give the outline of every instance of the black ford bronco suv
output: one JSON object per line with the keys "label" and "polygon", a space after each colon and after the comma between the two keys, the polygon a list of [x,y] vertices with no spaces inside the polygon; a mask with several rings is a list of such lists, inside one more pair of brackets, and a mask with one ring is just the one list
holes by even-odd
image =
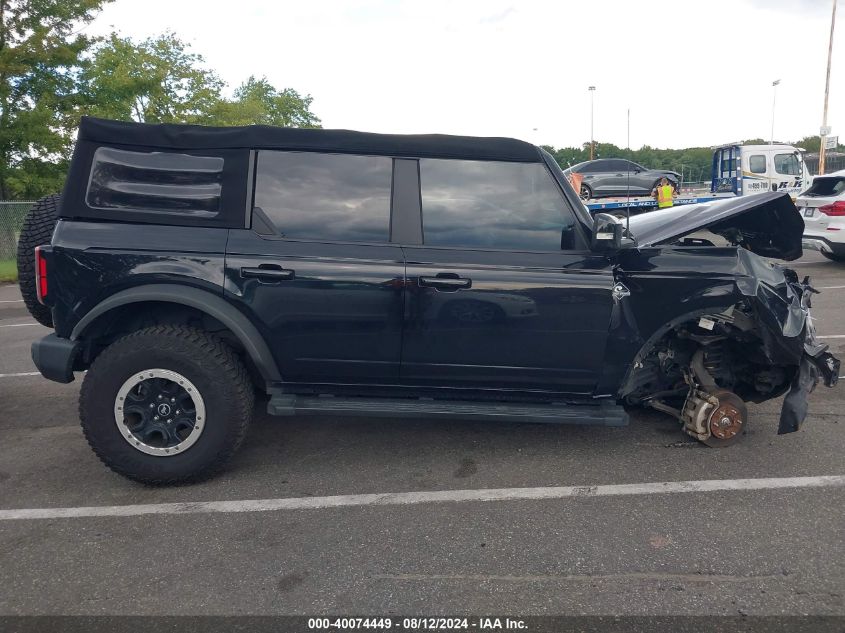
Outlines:
{"label": "black ford bronco suv", "polygon": [[791,260],[801,256],[802,219],[787,194],[771,193],[653,212],[624,222],[606,214],[591,217],[549,153],[514,139],[366,134],[352,131],[147,125],[83,118],[64,193],[40,200],[26,221],[19,252],[22,293],[34,317],[56,331],[33,344],[33,360],[45,378],[66,383],[85,370],[79,410],[84,433],[97,455],[116,472],[153,485],[199,479],[220,469],[241,444],[253,412],[255,393],[266,394],[268,412],[277,415],[328,414],[404,417],[438,417],[609,425],[626,424],[624,405],[652,407],[676,417],[685,432],[713,447],[736,441],[748,424],[745,403],[786,395],[778,432],[795,431],[806,417],[808,394],[819,380],[833,387],[840,364],[816,338],[810,317],[810,281],[768,258]]}

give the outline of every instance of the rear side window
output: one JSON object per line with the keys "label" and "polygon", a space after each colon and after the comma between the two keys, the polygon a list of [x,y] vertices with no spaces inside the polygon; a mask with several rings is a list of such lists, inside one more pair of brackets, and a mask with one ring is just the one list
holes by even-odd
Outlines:
{"label": "rear side window", "polygon": [[758,174],[762,174],[766,173],[767,169],[766,164],[766,159],[765,155],[751,155],[749,159],[749,168],[752,173]]}
{"label": "rear side window", "polygon": [[574,219],[558,188],[543,164],[433,159],[420,159],[420,178],[424,241],[425,245],[536,251],[560,250],[564,231],[571,229]]}
{"label": "rear side window", "polygon": [[775,169],[777,173],[785,175],[799,175],[800,171],[800,166],[798,158],[795,154],[775,154],[774,161]]}
{"label": "rear side window", "polygon": [[176,214],[197,218],[213,218],[220,212],[224,159],[219,157],[160,152],[140,152],[104,147],[95,150],[86,196],[86,204],[93,209],[116,210],[134,210],[152,213]]}
{"label": "rear side window", "polygon": [[300,152],[260,151],[258,157],[254,202],[255,214],[260,209],[283,238],[335,241],[385,242],[389,240],[392,158],[386,157]]}

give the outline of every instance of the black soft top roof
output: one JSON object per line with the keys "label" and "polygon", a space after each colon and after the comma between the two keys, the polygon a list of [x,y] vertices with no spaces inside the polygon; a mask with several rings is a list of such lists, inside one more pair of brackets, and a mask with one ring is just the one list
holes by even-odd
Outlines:
{"label": "black soft top roof", "polygon": [[420,157],[431,157],[528,162],[543,162],[537,146],[515,139],[492,137],[470,137],[446,135],[399,135],[368,133],[346,130],[305,129],[264,126],[220,127],[168,124],[144,124],[83,117],[81,121],[78,140],[106,145],[134,146],[152,149],[199,150],[228,149],[273,149]]}

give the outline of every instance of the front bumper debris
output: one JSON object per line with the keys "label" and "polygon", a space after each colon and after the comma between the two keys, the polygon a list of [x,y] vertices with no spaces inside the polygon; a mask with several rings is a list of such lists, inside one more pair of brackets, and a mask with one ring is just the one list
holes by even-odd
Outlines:
{"label": "front bumper debris", "polygon": [[818,340],[810,312],[812,295],[818,292],[810,284],[809,277],[805,277],[802,283],[793,282],[789,284],[800,297],[800,305],[805,316],[803,353],[797,370],[783,404],[777,434],[784,434],[797,431],[806,417],[808,409],[807,399],[820,381],[827,387],[834,387],[839,380],[840,361],[827,351],[829,347]]}

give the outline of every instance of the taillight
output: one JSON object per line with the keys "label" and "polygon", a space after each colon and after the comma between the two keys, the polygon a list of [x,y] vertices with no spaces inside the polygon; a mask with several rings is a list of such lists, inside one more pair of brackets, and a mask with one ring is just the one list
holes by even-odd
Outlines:
{"label": "taillight", "polygon": [[42,246],[35,247],[35,274],[37,297],[38,301],[43,305],[47,296],[48,292],[47,263],[42,250]]}
{"label": "taillight", "polygon": [[817,209],[824,214],[830,216],[845,216],[845,201],[837,201],[831,204],[822,206]]}

